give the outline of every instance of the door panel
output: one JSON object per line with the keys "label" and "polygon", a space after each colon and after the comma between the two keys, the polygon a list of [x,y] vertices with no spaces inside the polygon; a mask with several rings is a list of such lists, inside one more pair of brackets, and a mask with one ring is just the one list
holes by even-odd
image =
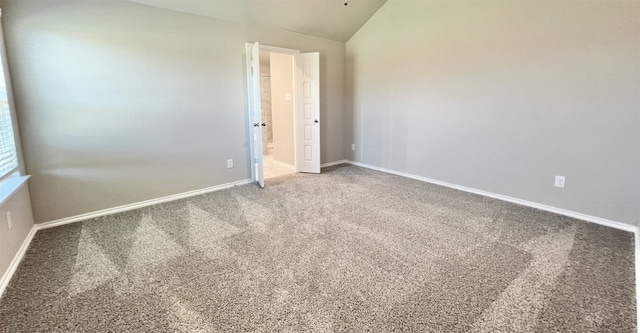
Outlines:
{"label": "door panel", "polygon": [[296,166],[298,172],[320,173],[320,116],[319,93],[319,52],[294,55],[295,64],[294,68],[296,107],[295,121],[296,135]]}
{"label": "door panel", "polygon": [[247,82],[250,134],[250,144],[252,172],[252,179],[257,182],[264,188],[263,157],[261,115],[260,80],[259,55],[259,43],[252,44],[248,43],[246,45],[247,71]]}

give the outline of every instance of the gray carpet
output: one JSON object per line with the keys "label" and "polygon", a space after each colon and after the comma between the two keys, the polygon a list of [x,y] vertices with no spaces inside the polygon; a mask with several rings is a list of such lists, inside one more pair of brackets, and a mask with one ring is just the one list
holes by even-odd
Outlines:
{"label": "gray carpet", "polygon": [[187,199],[38,232],[0,303],[0,332],[151,331],[192,332],[365,332],[411,331],[416,332],[635,332],[634,244],[633,234],[578,220],[362,168],[344,165],[323,170],[321,175],[296,174],[269,180],[265,189],[247,185]]}

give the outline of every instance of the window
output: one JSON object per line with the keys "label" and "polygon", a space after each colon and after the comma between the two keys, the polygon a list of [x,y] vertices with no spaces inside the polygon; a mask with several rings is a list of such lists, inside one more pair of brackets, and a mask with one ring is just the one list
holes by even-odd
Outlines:
{"label": "window", "polygon": [[12,122],[9,104],[6,80],[5,65],[6,65],[4,47],[4,38],[2,30],[0,26],[0,99],[0,180],[17,170],[18,166],[18,162]]}
{"label": "window", "polygon": [[2,68],[2,75],[0,75],[0,179],[18,168],[17,157],[10,111],[9,106],[5,81],[4,68]]}

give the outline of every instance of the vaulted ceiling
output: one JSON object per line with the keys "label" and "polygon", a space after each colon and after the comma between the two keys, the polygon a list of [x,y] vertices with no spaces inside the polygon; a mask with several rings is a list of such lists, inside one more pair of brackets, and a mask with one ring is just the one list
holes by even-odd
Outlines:
{"label": "vaulted ceiling", "polygon": [[346,42],[387,0],[348,0],[348,6],[344,6],[344,0],[129,0],[129,1],[181,12],[195,14],[239,23],[263,25],[338,41]]}

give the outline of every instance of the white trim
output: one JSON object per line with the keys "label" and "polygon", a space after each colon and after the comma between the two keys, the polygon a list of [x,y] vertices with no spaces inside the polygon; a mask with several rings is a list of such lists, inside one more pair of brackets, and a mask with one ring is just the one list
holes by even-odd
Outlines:
{"label": "white trim", "polygon": [[45,229],[89,219],[118,213],[154,205],[190,197],[202,194],[208,193],[225,189],[240,185],[250,184],[254,180],[248,179],[238,181],[219,185],[197,190],[190,191],[158,198],[125,205],[101,210],[97,211],[60,219],[42,223],[36,224],[37,230]]}
{"label": "white trim", "polygon": [[0,297],[2,296],[11,279],[16,271],[24,256],[28,248],[38,229],[34,224],[26,236],[22,244],[18,250],[10,264],[0,280]]}
{"label": "white trim", "polygon": [[330,162],[322,164],[321,163],[321,168],[329,167],[331,166],[348,163],[348,164],[352,164],[356,163],[351,161],[345,160],[337,160],[339,161]]}
{"label": "white trim", "polygon": [[295,73],[296,69],[296,65],[295,58],[292,58],[296,55],[292,55],[291,68],[291,73],[292,81],[291,79],[292,89],[292,101],[293,105],[292,110],[293,114],[292,115],[293,122],[292,126],[293,138],[294,138],[293,143],[293,155],[295,171],[296,173],[300,173],[297,153],[298,147],[298,141],[297,128],[296,124],[297,116],[296,107],[297,107],[295,90],[296,84],[296,77]]}
{"label": "white trim", "polygon": [[4,205],[19,189],[21,189],[30,177],[30,175],[22,176],[17,175],[15,176],[11,176],[2,180],[0,183],[0,207]]}
{"label": "white trim", "polygon": [[568,210],[538,203],[485,191],[437,180],[415,175],[393,170],[358,162],[348,160],[345,162],[358,166],[370,169],[397,175],[430,183],[447,187],[496,199],[538,209],[578,219],[630,232],[636,232],[637,227],[628,224],[602,218]]}

